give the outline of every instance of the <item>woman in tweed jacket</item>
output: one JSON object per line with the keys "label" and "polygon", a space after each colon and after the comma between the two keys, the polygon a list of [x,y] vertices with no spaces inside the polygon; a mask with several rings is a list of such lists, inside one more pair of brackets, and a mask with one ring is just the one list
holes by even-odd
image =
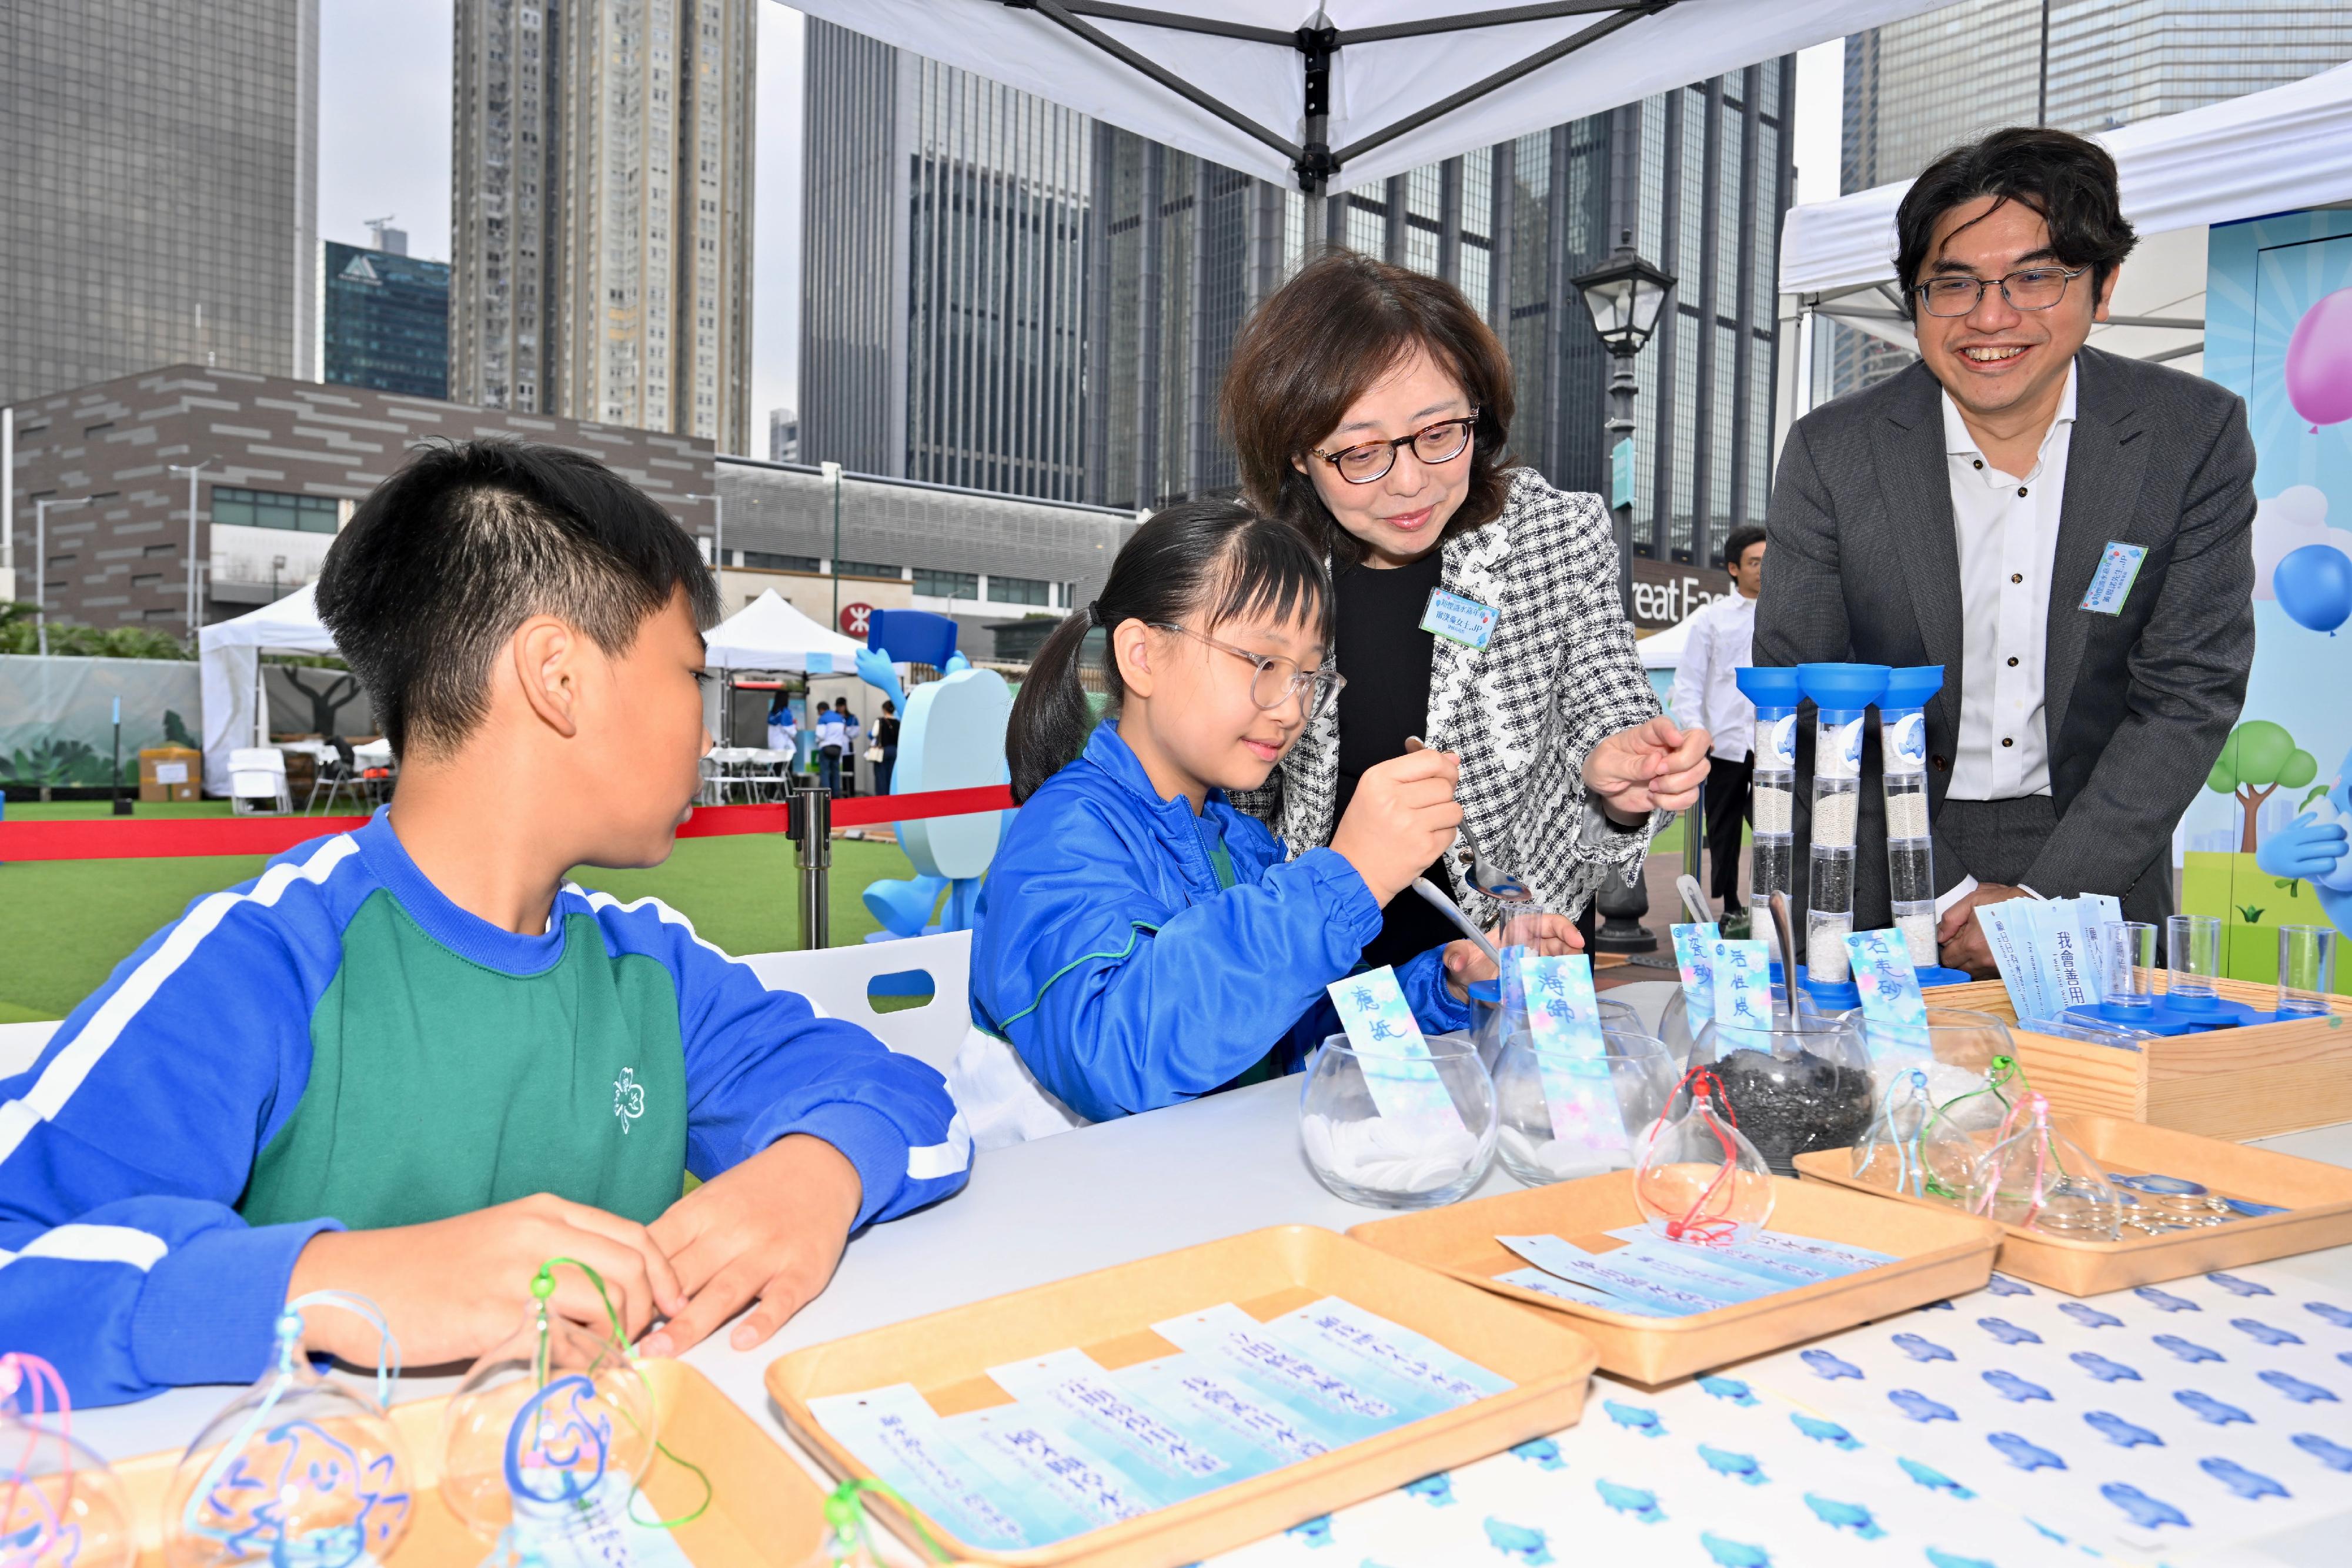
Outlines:
{"label": "woman in tweed jacket", "polygon": [[[1651,836],[1670,812],[1689,807],[1706,771],[1707,735],[1680,730],[1660,709],[1622,612],[1611,520],[1596,495],[1557,491],[1506,454],[1514,384],[1500,342],[1455,288],[1403,268],[1341,251],[1311,263],[1260,308],[1238,340],[1222,404],[1251,502],[1307,531],[1326,550],[1339,583],[1338,657],[1349,687],[1305,733],[1265,789],[1240,804],[1267,820],[1294,853],[1328,842],[1341,803],[1343,750],[1360,769],[1408,731],[1461,757],[1459,798],[1469,831],[1488,859],[1520,873],[1545,904],[1571,912],[1584,906],[1610,867],[1638,873]],[[1458,614],[1496,612],[1483,648],[1412,626],[1424,578]],[[1459,839],[1432,873],[1483,924],[1497,912],[1467,885],[1468,851]],[[1425,929],[1416,899],[1397,899],[1387,912],[1402,945]],[[1381,626],[1360,626],[1349,665],[1350,601],[1385,604]],[[1425,712],[1411,712],[1419,698],[1420,638],[1430,650]],[[1351,572],[1412,571],[1406,579],[1347,580]],[[1362,727],[1355,743],[1342,747],[1349,713]]]}

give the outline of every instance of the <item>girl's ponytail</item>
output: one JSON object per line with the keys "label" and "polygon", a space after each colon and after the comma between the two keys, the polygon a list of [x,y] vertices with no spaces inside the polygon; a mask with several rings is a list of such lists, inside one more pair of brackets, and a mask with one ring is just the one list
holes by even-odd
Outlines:
{"label": "girl's ponytail", "polygon": [[1328,576],[1317,549],[1299,530],[1229,500],[1198,500],[1173,505],[1151,516],[1121,547],[1097,600],[1063,620],[1038,651],[1015,698],[1005,745],[1014,800],[1024,801],[1058,770],[1082,757],[1097,717],[1080,678],[1088,636],[1098,626],[1107,633],[1103,673],[1109,713],[1116,716],[1125,691],[1107,634],[1131,619],[1160,626],[1199,617],[1202,631],[1238,617],[1262,613],[1279,622],[1302,615],[1315,622],[1328,647],[1333,618]]}
{"label": "girl's ponytail", "polygon": [[1006,746],[1013,800],[1025,801],[1047,779],[1083,754],[1096,719],[1080,677],[1086,641],[1095,623],[1095,607],[1091,605],[1065,618],[1038,650],[1018,691],[1010,716]]}

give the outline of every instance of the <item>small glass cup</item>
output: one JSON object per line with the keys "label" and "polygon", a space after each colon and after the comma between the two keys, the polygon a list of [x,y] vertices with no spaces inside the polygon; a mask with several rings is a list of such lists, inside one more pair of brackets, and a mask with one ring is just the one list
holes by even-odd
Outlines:
{"label": "small glass cup", "polygon": [[1368,1207],[1405,1209],[1437,1207],[1458,1200],[1478,1186],[1494,1159],[1498,1126],[1494,1082],[1469,1036],[1454,1034],[1429,1038],[1426,1057],[1359,1051],[1343,1033],[1328,1037],[1307,1067],[1300,1102],[1301,1142],[1310,1171],[1326,1188],[1345,1200]]}
{"label": "small glass cup", "polygon": [[[1499,1121],[1497,1160],[1521,1185],[1535,1186],[1633,1166],[1673,1092],[1678,1071],[1661,1041],[1645,1034],[1604,1029],[1602,1054],[1598,1059],[1571,1052],[1540,1051],[1528,1032],[1515,1033],[1505,1045],[1494,1075]],[[1614,1121],[1580,1127],[1578,1118],[1595,1102],[1614,1106]],[[1556,1107],[1547,1083],[1570,1090],[1568,1104]]]}
{"label": "small glass cup", "polygon": [[2314,925],[2282,925],[2279,930],[2279,975],[2276,1011],[2280,1016],[2328,1016],[2333,1009],[2328,997],[2333,990],[2336,932],[2332,926]]}
{"label": "small glass cup", "polygon": [[2112,922],[2100,926],[2101,965],[2105,1003],[2115,1009],[2136,1012],[2152,1009],[2154,1004],[2155,929],[2152,924],[2135,922]]}
{"label": "small glass cup", "polygon": [[2221,974],[2221,921],[2217,916],[2187,914],[2171,915],[2168,922],[2168,997],[2177,1002],[2208,1002],[2217,995],[2215,981]]}

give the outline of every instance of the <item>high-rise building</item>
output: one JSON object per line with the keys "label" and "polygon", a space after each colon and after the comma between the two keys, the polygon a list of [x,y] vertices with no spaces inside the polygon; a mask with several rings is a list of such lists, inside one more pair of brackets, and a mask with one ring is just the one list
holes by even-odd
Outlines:
{"label": "high-rise building", "polygon": [[800,429],[798,418],[791,408],[780,407],[770,410],[768,461],[778,463],[798,462],[800,458]]}
{"label": "high-rise building", "polygon": [[1631,181],[1635,248],[1681,279],[1674,311],[1637,362],[1635,552],[1659,559],[1712,565],[1730,528],[1760,517],[1769,488],[1774,358],[1774,255],[1792,172],[1782,110],[1793,95],[1793,59],[1778,59],[1345,193],[1313,209],[1302,195],[814,19],[808,23],[801,452],[852,469],[1139,509],[1234,486],[1234,458],[1215,425],[1215,402],[1235,334],[1251,308],[1321,244],[1340,243],[1454,281],[1504,337],[1519,379],[1514,448],[1558,485],[1601,490],[1609,363],[1570,280],[1611,254],[1611,172]]}
{"label": "high-rise building", "polygon": [[[2352,8],[2336,0],[1963,0],[1848,37],[1845,47],[1841,188],[1845,193],[1912,178],[1948,148],[2006,125],[2043,123],[2086,135],[2285,84],[2352,59]],[[1831,387],[1840,392],[1875,382],[1911,361],[1910,351],[1842,325],[1830,326]]]}
{"label": "high-rise building", "polygon": [[751,251],[756,0],[458,0],[453,141],[453,393],[484,404],[698,435],[739,452],[750,442]]}
{"label": "high-rise building", "polygon": [[313,373],[319,267],[316,229],[319,0],[222,0],[198,6],[157,0],[12,0],[0,16],[0,202],[9,215],[0,236],[0,404],[179,361],[278,376]]}
{"label": "high-rise building", "polygon": [[441,400],[447,395],[449,268],[446,263],[407,256],[404,233],[385,228],[381,249],[329,241],[322,244],[319,380]]}

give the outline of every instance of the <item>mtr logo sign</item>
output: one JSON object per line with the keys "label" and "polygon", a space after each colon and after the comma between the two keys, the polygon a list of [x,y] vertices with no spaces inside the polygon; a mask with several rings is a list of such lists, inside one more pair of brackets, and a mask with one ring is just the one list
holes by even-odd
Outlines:
{"label": "mtr logo sign", "polygon": [[1658,561],[1638,556],[1633,560],[1632,605],[1634,624],[1645,630],[1666,628],[1675,624],[1707,601],[1731,591],[1727,574],[1718,569]]}

